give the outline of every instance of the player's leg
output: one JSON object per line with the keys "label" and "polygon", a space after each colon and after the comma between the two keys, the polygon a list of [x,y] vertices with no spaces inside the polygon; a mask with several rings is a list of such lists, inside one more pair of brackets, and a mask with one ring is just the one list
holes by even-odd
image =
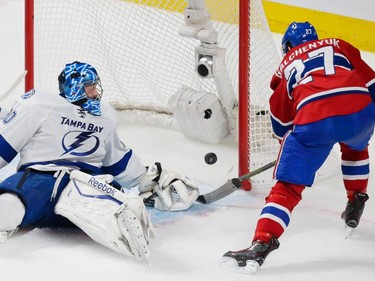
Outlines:
{"label": "player's leg", "polygon": [[343,176],[343,180],[347,195],[348,200],[352,200],[355,193],[367,193],[367,188],[369,176],[369,158],[368,147],[360,151],[354,150],[349,147],[343,143],[340,143],[341,153],[341,168]]}
{"label": "player's leg", "polygon": [[12,175],[4,180],[0,184],[0,239],[3,244],[14,232],[16,232],[21,224],[26,214],[26,206],[25,202],[23,198],[21,189],[16,188],[22,185],[22,182],[26,179],[27,175],[24,175],[24,172],[19,172]]}
{"label": "player's leg", "polygon": [[359,223],[365,207],[365,203],[369,198],[367,192],[367,188],[369,176],[369,156],[367,147],[360,151],[353,150],[343,143],[340,143],[342,158],[342,170],[344,186],[346,190],[348,200],[344,211],[341,216],[347,226],[347,232],[346,236],[350,236],[352,229],[357,227]]}
{"label": "player's leg", "polygon": [[259,266],[263,264],[268,254],[279,247],[278,239],[289,225],[291,212],[301,199],[301,194],[304,189],[304,186],[278,181],[272,189],[267,198],[256,226],[256,230],[253,239],[252,245],[248,249],[237,251],[230,251],[224,254],[223,261],[230,263],[235,260],[239,267],[245,267],[249,273],[255,272]]}
{"label": "player's leg", "polygon": [[[302,126],[295,126],[294,131],[286,135],[281,146],[279,158],[274,174],[277,182],[270,192],[267,198],[257,224],[253,241],[259,240],[267,243],[273,238],[278,239],[285,230],[289,223],[292,211],[302,198],[301,195],[306,186],[312,186],[316,172],[322,165],[327,158],[333,146],[333,141],[329,138],[324,138],[325,133],[323,130],[319,136],[315,132],[323,127],[320,121],[319,122]],[[330,124],[324,127],[329,131]]]}
{"label": "player's leg", "polygon": [[[296,126],[294,131],[285,136],[280,150],[280,154],[277,165],[275,169],[275,176],[278,181],[271,190],[267,198],[257,223],[252,245],[247,249],[239,251],[230,251],[224,254],[223,261],[226,267],[226,263],[231,267],[235,266],[244,267],[244,271],[255,272],[263,263],[268,254],[279,247],[278,239],[289,224],[292,211],[301,199],[301,195],[305,187],[312,185],[316,171],[320,168],[329,154],[333,146],[332,141],[328,140],[321,135],[317,135],[315,131],[319,130],[320,124],[311,124],[313,125]],[[327,130],[330,126],[326,126]]]}
{"label": "player's leg", "polygon": [[343,137],[340,143],[342,161],[341,166],[343,176],[343,180],[347,195],[348,200],[344,211],[341,216],[347,226],[347,236],[351,235],[351,230],[358,226],[361,217],[365,206],[365,203],[369,198],[367,194],[367,188],[370,170],[368,148],[368,144],[373,134],[374,129],[375,111],[373,104],[370,104],[369,106],[359,112],[343,117],[337,117],[337,121],[338,127],[348,127],[353,129],[348,134]]}
{"label": "player's leg", "polygon": [[[11,233],[19,227],[26,227],[31,225],[36,226],[45,226],[54,224],[59,216],[66,221],[68,220],[54,213],[54,207],[56,203],[56,200],[50,198],[53,193],[53,188],[56,181],[54,177],[54,173],[41,173],[27,169],[26,170],[20,171],[10,176],[0,183],[0,192],[1,196],[0,205],[1,210],[8,210],[1,213],[0,216],[7,216],[3,218],[0,217],[0,230],[7,231],[7,234]],[[59,194],[62,189],[61,187],[65,186],[69,179],[69,175],[64,179],[62,179],[58,191]],[[14,216],[7,226],[5,223],[7,218]],[[2,235],[6,238],[10,235]],[[6,194],[11,194],[12,196],[8,195],[4,196]]]}
{"label": "player's leg", "polygon": [[291,214],[294,208],[302,198],[301,195],[305,187],[301,185],[294,184],[278,181],[271,190],[265,202],[265,204],[258,219],[253,241],[262,241],[268,243],[273,238],[278,239],[289,225]]}

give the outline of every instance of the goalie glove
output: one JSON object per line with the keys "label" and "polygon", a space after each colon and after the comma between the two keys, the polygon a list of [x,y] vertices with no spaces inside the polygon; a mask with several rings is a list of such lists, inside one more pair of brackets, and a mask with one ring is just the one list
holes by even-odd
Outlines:
{"label": "goalie glove", "polygon": [[199,196],[199,191],[197,186],[194,181],[173,171],[163,170],[160,163],[156,162],[153,166],[148,168],[146,173],[142,178],[139,185],[140,196],[144,198],[145,205],[150,206],[163,211],[179,211],[188,209]]}

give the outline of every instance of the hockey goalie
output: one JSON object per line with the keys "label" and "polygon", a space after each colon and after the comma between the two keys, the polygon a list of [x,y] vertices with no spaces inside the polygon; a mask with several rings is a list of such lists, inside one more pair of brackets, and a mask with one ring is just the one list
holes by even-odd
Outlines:
{"label": "hockey goalie", "polygon": [[[162,169],[160,162],[146,168],[132,150],[124,145],[117,134],[117,123],[116,112],[109,104],[101,100],[103,91],[97,70],[89,64],[80,62],[67,63],[58,77],[59,93],[48,93],[33,89],[17,98],[11,111],[3,117],[0,123],[0,168],[4,167],[19,155],[18,170],[0,183],[0,242],[5,242],[17,229],[25,227],[57,227],[74,224],[80,228],[97,242],[118,253],[146,261],[150,255],[149,241],[153,236],[153,228],[144,201],[150,206],[165,211],[179,211],[189,209],[198,196],[198,188],[192,180],[173,171]],[[138,186],[139,194],[125,193],[124,190],[135,190]]]}

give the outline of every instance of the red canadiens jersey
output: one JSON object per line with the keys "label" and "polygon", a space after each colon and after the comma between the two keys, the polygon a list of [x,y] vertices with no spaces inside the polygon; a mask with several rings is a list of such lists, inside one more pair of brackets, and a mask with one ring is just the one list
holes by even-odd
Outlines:
{"label": "red canadiens jersey", "polygon": [[372,102],[371,96],[375,97],[375,73],[361,58],[360,51],[350,44],[340,39],[328,38],[308,42],[291,49],[283,59],[272,79],[270,85],[273,91],[270,101],[270,105],[272,124],[276,135],[280,138],[295,124],[305,124],[317,121],[332,116],[348,114],[358,112]]}

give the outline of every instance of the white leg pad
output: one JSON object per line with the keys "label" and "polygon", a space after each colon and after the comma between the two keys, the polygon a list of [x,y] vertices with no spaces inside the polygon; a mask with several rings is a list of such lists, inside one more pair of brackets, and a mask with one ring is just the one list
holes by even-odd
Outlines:
{"label": "white leg pad", "polygon": [[[79,227],[95,241],[123,255],[135,257],[138,259],[146,261],[150,254],[149,245],[149,239],[152,234],[152,226],[147,212],[142,200],[137,196],[127,196],[123,193],[119,196],[113,197],[114,192],[109,192],[110,185],[105,182],[101,182],[101,186],[107,185],[107,189],[104,191],[94,187],[89,183],[93,181],[91,176],[86,177],[81,177],[82,172],[76,177],[72,172],[71,180],[63,191],[55,208],[55,213],[59,214],[67,218]],[[100,177],[95,179],[100,182]]]}
{"label": "white leg pad", "polygon": [[10,193],[4,193],[0,195],[0,230],[14,230],[20,225],[25,214],[25,207],[22,202],[17,195]]}
{"label": "white leg pad", "polygon": [[10,193],[4,193],[0,195],[0,243],[4,243],[9,236],[16,231],[17,228],[21,223],[25,214],[25,207],[24,205],[17,195]]}

